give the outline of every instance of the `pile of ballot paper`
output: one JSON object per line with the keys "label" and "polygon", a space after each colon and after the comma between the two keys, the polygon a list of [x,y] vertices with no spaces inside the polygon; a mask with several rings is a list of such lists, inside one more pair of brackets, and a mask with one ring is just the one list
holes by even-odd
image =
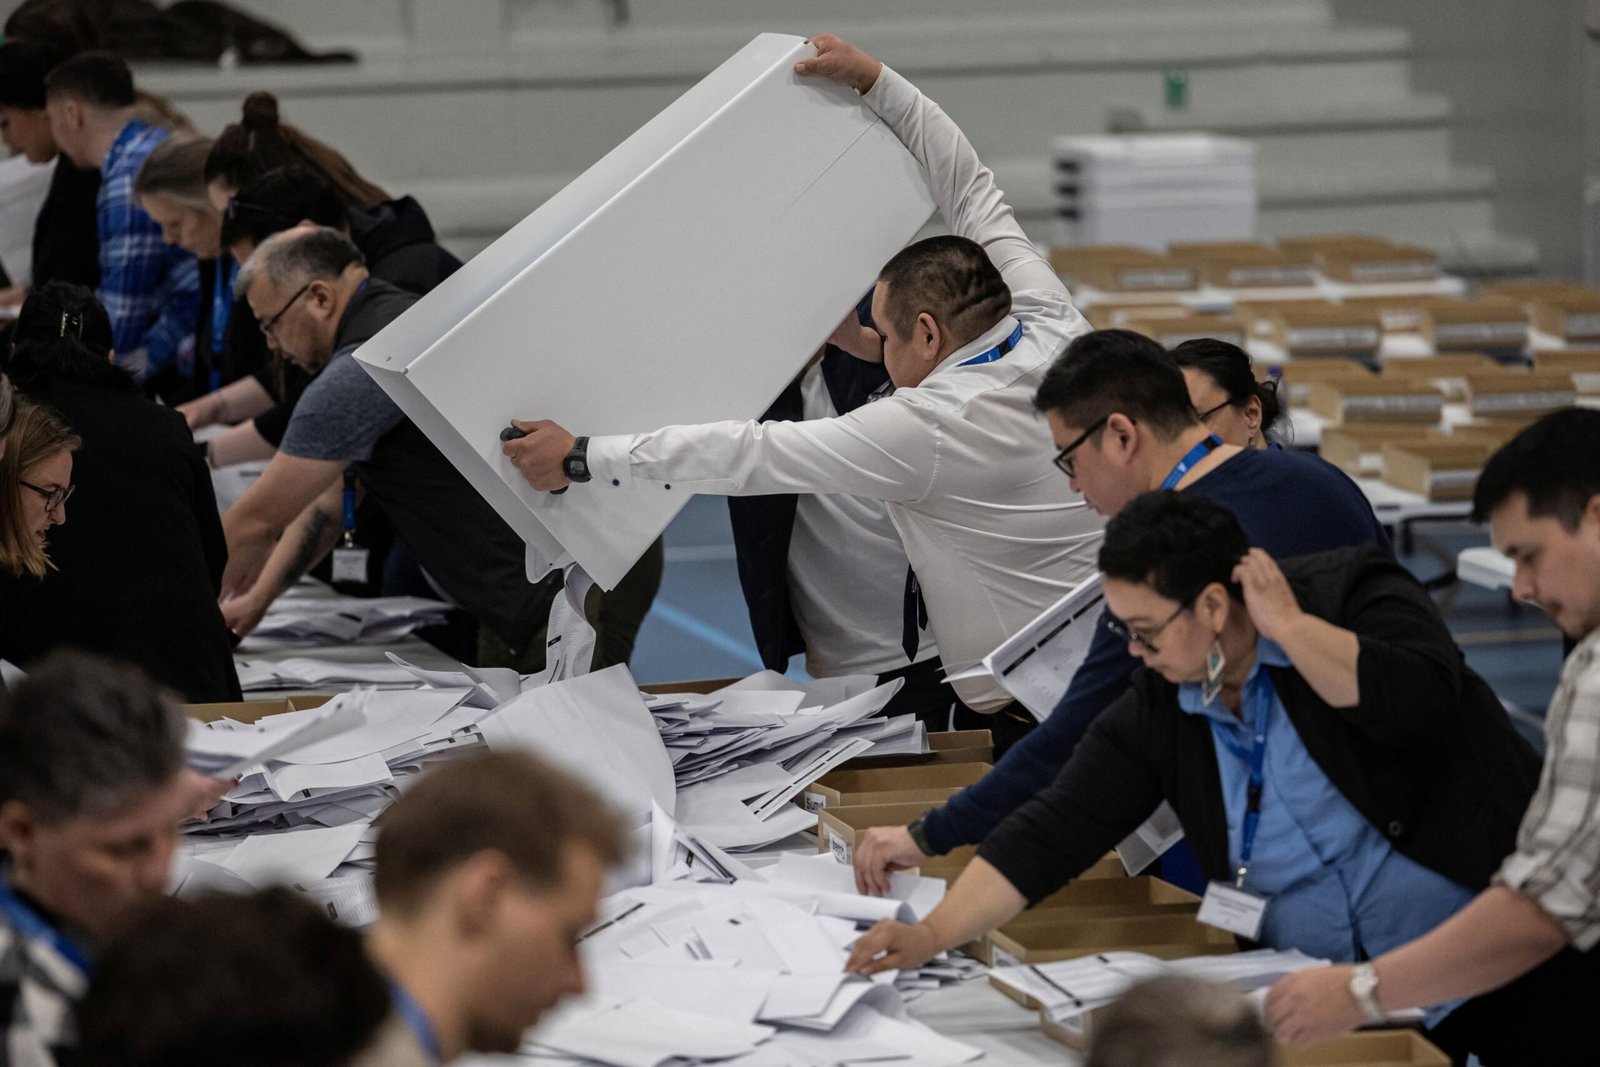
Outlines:
{"label": "pile of ballot paper", "polygon": [[319,644],[384,643],[403,637],[420,628],[441,623],[450,608],[449,604],[438,600],[411,596],[385,597],[289,596],[278,597],[249,636],[251,646],[275,644]]}

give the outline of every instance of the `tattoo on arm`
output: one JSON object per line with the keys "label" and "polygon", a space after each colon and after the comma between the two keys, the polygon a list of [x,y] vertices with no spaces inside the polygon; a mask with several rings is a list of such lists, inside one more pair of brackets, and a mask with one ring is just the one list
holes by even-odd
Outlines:
{"label": "tattoo on arm", "polygon": [[301,529],[301,542],[285,576],[285,586],[294,585],[329,550],[338,531],[338,525],[333,518],[319,507],[312,509]]}

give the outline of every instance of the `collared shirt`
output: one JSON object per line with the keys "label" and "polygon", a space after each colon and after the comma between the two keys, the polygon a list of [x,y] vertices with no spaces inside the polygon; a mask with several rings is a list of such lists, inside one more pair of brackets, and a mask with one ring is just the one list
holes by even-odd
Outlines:
{"label": "collared shirt", "polygon": [[[908,561],[884,501],[840,494],[801,494],[797,500],[788,557],[787,577],[793,612],[805,646],[806,670],[816,678],[858,673],[879,675],[908,666],[902,645],[903,595]],[[819,363],[807,371],[801,380],[802,414],[805,419],[830,418],[837,414]],[[938,653],[931,630],[923,630],[914,663]]]}
{"label": "collared shirt", "polygon": [[118,360],[142,379],[177,362],[181,371],[192,360],[199,300],[198,264],[192,255],[163,241],[160,228],[138,205],[132,192],[136,176],[150,152],[168,136],[168,130],[135,120],[124,125],[102,163],[96,211],[100,253],[100,286],[97,294],[110,318]]}
{"label": "collared shirt", "polygon": [[1519,830],[1516,851],[1506,859],[1495,880],[1534,900],[1565,928],[1574,946],[1587,951],[1600,944],[1600,629],[1587,635],[1568,656],[1546,718],[1547,749],[1539,783]]}
{"label": "collared shirt", "polygon": [[[1261,935],[1262,944],[1281,949],[1296,948],[1309,954],[1341,962],[1373,958],[1432,929],[1468,903],[1475,894],[1395,851],[1381,832],[1366,821],[1325,774],[1307,750],[1274,691],[1268,722],[1264,784],[1259,827],[1243,888],[1269,900]],[[1247,757],[1254,743],[1253,724],[1242,721],[1219,702],[1203,703],[1198,682],[1179,686],[1179,705],[1186,713],[1204,717],[1210,724],[1222,786],[1228,829],[1230,867],[1240,867],[1241,838],[1249,778]],[[1292,667],[1279,645],[1261,638],[1255,664],[1246,681],[1244,706],[1251,709],[1259,686],[1270,682],[1264,667]]]}
{"label": "collared shirt", "polygon": [[[990,173],[952,120],[905,79],[885,66],[866,99],[926,169],[934,197],[952,230],[983,245],[1013,293],[1012,314],[941,362],[924,382],[838,417],[797,422],[727,422],[667,428],[650,434],[591,438],[587,456],[597,486],[669,485],[689,491],[722,494],[843,493],[885,501],[922,590],[933,632],[947,669],[971,666],[1094,571],[1102,524],[1050,462],[1055,448],[1031,400],[1049,364],[1073,337],[1089,330],[1055,273],[1023,234]],[[995,711],[1012,700],[993,680],[956,683],[959,698],[978,711]],[[1020,322],[1024,333],[1010,353],[988,363],[960,365],[1011,337]]]}
{"label": "collared shirt", "polygon": [[[23,930],[5,909],[0,909],[0,1001],[0,1016],[5,1030],[0,1035],[0,1067],[55,1067],[58,1052],[76,1045],[74,1007],[86,991],[87,977],[83,970],[61,952],[51,937]],[[6,878],[5,864],[0,858],[0,878]]]}

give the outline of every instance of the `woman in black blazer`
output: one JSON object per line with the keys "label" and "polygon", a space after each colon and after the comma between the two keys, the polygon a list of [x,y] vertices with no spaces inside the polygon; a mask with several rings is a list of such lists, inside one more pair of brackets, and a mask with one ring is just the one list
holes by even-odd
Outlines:
{"label": "woman in black blazer", "polygon": [[51,533],[51,558],[57,568],[41,578],[28,576],[0,578],[0,656],[25,665],[64,645],[123,658],[195,702],[238,700],[241,693],[231,654],[231,641],[216,601],[226,553],[210,475],[182,417],[146,399],[129,376],[111,363],[111,329],[105,311],[87,288],[50,282],[31,293],[20,312],[4,369],[22,395],[58,410],[83,440],[75,458],[72,520]]}
{"label": "woman in black blazer", "polygon": [[998,926],[1086,870],[1165,801],[1174,809],[1218,899],[1260,906],[1261,916],[1224,925],[1242,939],[1350,962],[1375,955],[1465,905],[1507,855],[1538,776],[1538,761],[1488,686],[1466,666],[1433,602],[1415,579],[1383,552],[1355,547],[1277,563],[1248,542],[1230,511],[1202,497],[1165,491],[1141,496],[1108,524],[1100,559],[1108,611],[1141,663],[1131,690],[1097,720],[1055,782],[994,830],[938,909],[917,926],[883,923],[858,942],[849,966],[864,973],[915,964]]}

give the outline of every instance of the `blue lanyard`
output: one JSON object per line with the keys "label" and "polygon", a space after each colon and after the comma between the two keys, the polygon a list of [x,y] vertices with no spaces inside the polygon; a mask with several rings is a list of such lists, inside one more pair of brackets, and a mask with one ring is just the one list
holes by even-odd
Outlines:
{"label": "blue lanyard", "polygon": [[347,548],[354,547],[354,532],[356,528],[356,512],[357,508],[356,477],[353,466],[346,466],[343,475],[343,547]]}
{"label": "blue lanyard", "polygon": [[418,1044],[433,1064],[442,1064],[444,1059],[437,1032],[419,1003],[402,986],[391,980],[389,985],[394,1008],[410,1030]]}
{"label": "blue lanyard", "polygon": [[58,954],[87,978],[90,971],[90,960],[88,954],[81,947],[52,926],[34,910],[15,895],[4,882],[0,880],[0,912],[4,912],[11,923],[25,939],[48,943]]}
{"label": "blue lanyard", "polygon": [[1258,667],[1255,684],[1251,691],[1251,699],[1255,706],[1253,744],[1248,754],[1226,737],[1223,744],[1247,763],[1249,772],[1246,809],[1243,818],[1239,859],[1240,863],[1236,876],[1236,885],[1241,887],[1253,852],[1253,847],[1259,826],[1264,783],[1265,758],[1271,711],[1276,697],[1275,689],[1264,667]]}
{"label": "blue lanyard", "polygon": [[212,392],[221,387],[222,376],[219,361],[225,349],[226,335],[232,308],[232,281],[236,271],[236,265],[226,253],[216,261],[211,320],[211,349],[213,357],[209,374],[209,387]]}
{"label": "blue lanyard", "polygon": [[1001,343],[986,351],[968,358],[956,366],[963,367],[984,364],[996,361],[1000,359],[1012,350],[1023,335],[1024,329],[1020,321],[1014,331]]}
{"label": "blue lanyard", "polygon": [[1163,490],[1173,489],[1196,463],[1222,444],[1220,439],[1213,433],[1189,450],[1178,462],[1162,482],[1159,488]]}

